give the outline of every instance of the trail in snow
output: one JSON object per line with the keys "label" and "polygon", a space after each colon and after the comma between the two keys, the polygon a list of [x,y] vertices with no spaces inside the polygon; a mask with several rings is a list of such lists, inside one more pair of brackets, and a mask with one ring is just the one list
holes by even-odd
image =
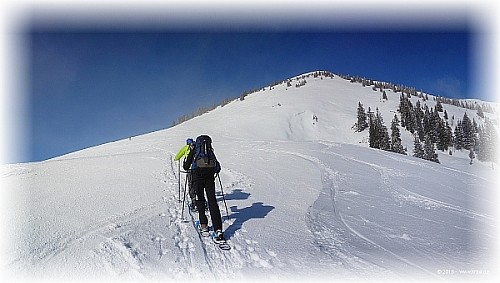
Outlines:
{"label": "trail in snow", "polygon": [[[234,248],[230,251],[223,252],[199,239],[198,234],[193,226],[183,221],[186,217],[190,218],[187,208],[181,216],[181,204],[178,200],[178,182],[183,182],[174,163],[161,157],[160,162],[169,165],[156,173],[146,175],[153,177],[147,182],[157,184],[152,192],[158,197],[149,197],[150,203],[143,203],[119,214],[108,216],[96,221],[91,221],[89,225],[78,225],[74,228],[68,227],[60,231],[50,228],[55,232],[42,234],[46,242],[31,249],[27,246],[18,249],[17,255],[10,263],[10,268],[20,276],[47,278],[70,277],[97,278],[118,276],[130,279],[203,279],[211,276],[216,279],[241,277],[240,270],[267,270],[272,268],[274,262],[280,262],[271,250],[262,250],[256,241],[245,235],[244,223],[253,218],[264,218],[268,208],[256,202],[250,207],[238,206],[238,201],[248,198],[247,188],[252,187],[246,176],[229,169],[224,169],[221,174],[225,184],[226,200],[232,203],[229,223],[225,217],[226,235]],[[21,166],[14,166],[4,176],[22,176],[34,171],[40,173],[37,168],[26,170]],[[82,159],[94,164],[107,160],[121,159],[124,155],[106,155],[104,158],[94,157]],[[72,158],[50,162],[63,168],[80,159]],[[62,274],[52,268],[54,266],[70,271]],[[27,266],[32,266],[27,274]],[[65,170],[67,175],[71,170]]]}
{"label": "trail in snow", "polygon": [[[381,274],[381,278],[407,278],[409,273],[429,279],[439,279],[435,266],[444,266],[459,269],[476,264],[485,260],[482,254],[482,237],[489,237],[489,231],[495,228],[492,215],[465,208],[460,204],[455,204],[445,201],[427,197],[417,192],[422,190],[409,182],[407,189],[400,185],[414,174],[425,175],[421,170],[416,173],[400,171],[389,164],[391,155],[382,166],[364,160],[372,160],[368,157],[353,158],[351,154],[341,153],[347,145],[337,145],[326,150],[315,151],[313,156],[283,149],[266,151],[287,155],[296,156],[316,165],[321,173],[322,191],[318,198],[310,208],[307,217],[310,229],[315,238],[314,243],[321,252],[331,256],[332,261],[331,265],[350,270],[353,275]],[[437,247],[433,238],[437,235],[424,235],[425,231],[419,231],[417,223],[422,223],[422,227],[426,227],[430,223],[443,227]],[[406,218],[402,223],[402,229],[386,224],[387,219],[372,218],[380,214]],[[469,218],[484,224],[480,227],[465,227]],[[353,168],[349,173],[336,171],[332,167]],[[446,172],[447,168],[428,166],[430,172],[437,170]],[[486,179],[478,177],[487,186],[491,186]],[[442,213],[446,220],[436,221]],[[382,213],[378,211],[369,212],[374,208],[381,209]],[[454,250],[459,246],[467,251]],[[449,190],[458,190],[450,185]],[[426,219],[425,214],[433,215]],[[462,235],[458,240],[455,235]],[[457,247],[457,240],[462,242]],[[409,251],[416,253],[410,255]],[[450,214],[456,215],[450,218]]]}
{"label": "trail in snow", "polygon": [[[224,216],[224,225],[229,227],[226,230],[226,236],[233,247],[232,251],[222,251],[213,245],[210,239],[202,238],[196,231],[193,222],[198,217],[186,208],[181,216],[182,207],[177,198],[177,185],[180,180],[183,185],[183,179],[179,180],[173,165],[170,169],[165,173],[166,183],[163,199],[164,203],[162,206],[168,208],[158,215],[139,223],[123,232],[107,236],[109,240],[102,244],[96,254],[104,259],[117,274],[133,271],[142,277],[157,279],[169,278],[189,280],[193,279],[216,280],[241,277],[240,270],[259,269],[267,270],[272,268],[272,262],[278,260],[268,253],[263,254],[257,242],[244,236],[242,225],[250,216],[244,213],[245,208],[238,211],[237,206],[232,206],[229,223]],[[226,178],[233,181],[230,186],[224,189],[236,188],[226,193],[226,199],[234,203],[239,199],[243,199],[245,195],[243,191],[246,185],[242,176],[228,170],[223,170],[221,174]],[[165,242],[173,240],[175,249]],[[144,245],[144,238],[150,239],[148,246]],[[158,252],[153,251],[158,248]]]}
{"label": "trail in snow", "polygon": [[[66,211],[74,214],[71,219],[84,216],[81,223],[58,221],[62,226],[45,230],[51,218],[38,217],[26,211],[26,220],[34,222],[30,229],[41,229],[41,235],[26,238],[27,245],[11,250],[10,268],[19,273],[42,278],[75,277],[104,279],[188,280],[210,278],[217,280],[260,278],[290,279],[310,276],[322,278],[323,274],[335,274],[336,279],[394,278],[436,278],[436,268],[461,268],[485,261],[487,242],[495,240],[489,232],[494,223],[488,209],[468,205],[462,197],[472,195],[477,199],[483,198],[474,188],[466,185],[472,174],[462,176],[451,183],[439,186],[440,193],[425,185],[426,180],[437,174],[456,174],[444,166],[413,164],[411,157],[394,159],[392,155],[369,149],[359,149],[351,145],[290,142],[265,143],[255,142],[237,156],[259,166],[249,167],[243,175],[239,163],[224,162],[221,178],[229,212],[228,221],[220,192],[218,196],[226,235],[233,250],[221,251],[208,239],[200,238],[192,222],[198,217],[182,210],[179,200],[179,182],[184,186],[184,174],[179,176],[177,163],[172,162],[172,153],[154,152],[144,155],[112,155],[80,159],[74,158],[48,162],[42,167],[13,166],[2,173],[9,178],[41,177],[53,180],[66,176],[59,189],[58,182],[50,181],[50,190],[39,189],[39,193],[48,200],[36,210],[54,216],[58,208],[51,198],[56,193],[65,192],[75,199],[88,205],[104,196],[112,203],[110,211],[103,202],[95,213],[78,205]],[[78,187],[85,175],[106,177],[85,183],[86,193],[75,197],[66,185]],[[130,171],[138,177],[137,182],[120,182]],[[478,186],[491,186],[486,178],[472,176]],[[93,169],[86,173],[73,166],[75,162]],[[103,186],[103,179],[111,186],[106,192],[91,188]],[[129,191],[121,191],[122,186],[133,188],[134,195],[119,196]],[[287,167],[274,167],[280,160],[287,160]],[[291,175],[287,172],[299,168],[303,175]],[[89,190],[96,192],[96,196],[88,195]],[[47,169],[56,164],[57,171]],[[73,174],[80,176],[72,183]],[[370,163],[374,159],[380,160],[377,164]],[[119,170],[113,166],[122,163]],[[67,270],[63,275],[58,270]],[[404,170],[397,167],[404,164]]]}

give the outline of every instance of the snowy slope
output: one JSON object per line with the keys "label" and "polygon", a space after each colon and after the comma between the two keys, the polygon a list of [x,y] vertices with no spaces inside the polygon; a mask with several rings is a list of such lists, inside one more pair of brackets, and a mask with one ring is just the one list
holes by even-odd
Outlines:
{"label": "snowy slope", "polygon": [[[356,133],[350,129],[355,121],[358,100],[374,109],[378,106],[389,124],[399,101],[399,95],[388,91],[389,100],[382,103],[380,92],[337,78],[310,78],[305,86],[298,88],[281,85],[249,95],[244,101],[236,101],[172,128],[91,148],[38,163],[6,165],[2,167],[3,247],[3,274],[15,280],[150,281],[189,281],[205,279],[224,281],[242,280],[341,281],[383,280],[419,282],[436,280],[485,282],[499,278],[495,263],[498,238],[496,212],[498,180],[490,163],[475,162],[472,166],[468,164],[467,153],[439,154],[441,164],[368,148],[366,142],[367,132]],[[203,133],[211,135],[217,155],[222,164],[221,180],[229,209],[229,221],[223,203],[219,201],[227,237],[233,249],[223,253],[198,236],[192,223],[193,218],[186,209],[183,214],[179,200],[179,182],[184,186],[184,176],[178,174],[178,164],[172,158],[186,139]],[[444,104],[450,116],[461,118],[465,110]],[[411,152],[411,139],[408,134],[404,141]],[[470,109],[467,114],[480,121]],[[318,122],[313,123],[312,115],[318,116]]]}

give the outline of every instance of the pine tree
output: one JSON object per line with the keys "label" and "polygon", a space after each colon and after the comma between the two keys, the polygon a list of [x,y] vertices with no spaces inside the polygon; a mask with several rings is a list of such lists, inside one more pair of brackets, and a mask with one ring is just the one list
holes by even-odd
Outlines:
{"label": "pine tree", "polygon": [[474,146],[474,133],[473,126],[471,121],[467,115],[467,113],[464,113],[463,119],[461,124],[462,136],[462,144],[463,148],[468,150]]}
{"label": "pine tree", "polygon": [[416,117],[415,113],[414,108],[410,101],[409,102],[409,107],[407,121],[407,127],[408,131],[413,134],[415,132],[416,128]]}
{"label": "pine tree", "polygon": [[461,150],[463,147],[463,139],[462,124],[460,120],[459,122],[458,120],[457,125],[454,130],[454,146],[456,150]]}
{"label": "pine tree", "polygon": [[389,151],[391,147],[390,144],[390,140],[387,128],[384,124],[383,118],[378,108],[376,110],[376,120],[378,135],[380,141],[379,142],[379,147],[380,149]]}
{"label": "pine tree", "polygon": [[369,133],[369,139],[370,147],[380,149],[386,150],[390,150],[390,141],[386,126],[384,125],[383,118],[378,108],[377,107],[375,117],[369,116],[370,120],[369,125],[370,126]]}
{"label": "pine tree", "polygon": [[438,111],[439,112],[443,112],[443,107],[440,100],[438,100],[435,108],[437,112]]}
{"label": "pine tree", "polygon": [[415,125],[414,123],[416,133],[419,135],[419,139],[422,140],[424,139],[425,135],[424,129],[423,126],[423,119],[425,114],[422,109],[421,104],[419,99],[416,103],[414,110],[415,116]]}
{"label": "pine tree", "polygon": [[420,140],[425,140],[425,137],[429,135],[430,135],[433,126],[432,124],[432,120],[429,108],[428,109],[426,106],[425,111],[422,121],[422,126],[423,132],[421,136],[420,137],[419,136]]}
{"label": "pine tree", "polygon": [[405,97],[402,93],[400,96],[400,101],[398,111],[400,113],[401,117],[401,126],[405,128],[406,128],[406,119],[405,119],[407,115],[406,114],[406,108],[407,110]]}
{"label": "pine tree", "polygon": [[426,136],[425,140],[424,153],[423,159],[431,161],[438,163],[440,163],[438,158],[438,154],[435,152],[435,148],[434,144],[429,136]]}
{"label": "pine tree", "polygon": [[477,111],[477,115],[482,118],[484,118],[484,113],[482,107],[479,105],[478,104]]}
{"label": "pine tree", "polygon": [[377,142],[378,138],[377,137],[377,133],[375,123],[375,117],[373,112],[372,112],[370,106],[368,109],[368,113],[369,133],[369,147],[372,148],[378,148],[378,144]]}
{"label": "pine tree", "polygon": [[368,117],[368,121],[369,123],[374,120],[375,114],[374,116],[374,112],[371,109],[371,107],[368,107],[367,115]]}
{"label": "pine tree", "polygon": [[472,147],[474,151],[478,152],[479,150],[479,131],[478,126],[474,118],[472,121],[473,137],[472,135],[473,143],[473,147]]}
{"label": "pine tree", "polygon": [[414,143],[413,156],[419,158],[423,158],[424,156],[424,151],[422,147],[422,145],[417,135],[414,135]]}
{"label": "pine tree", "polygon": [[497,139],[498,135],[492,123],[489,119],[486,119],[484,126],[479,132],[479,147],[478,160],[483,161],[488,161],[497,162],[496,157],[496,153],[498,146],[498,141]]}
{"label": "pine tree", "polygon": [[397,114],[394,114],[393,120],[391,122],[391,128],[392,126],[392,125],[399,126],[400,126],[399,120]]}
{"label": "pine tree", "polygon": [[367,120],[367,115],[364,109],[362,104],[359,102],[358,101],[357,116],[357,121],[355,125],[355,131],[357,132],[361,132],[365,130],[369,126]]}
{"label": "pine tree", "polygon": [[445,123],[443,120],[439,119],[437,127],[437,131],[438,137],[436,144],[437,149],[443,151],[447,150],[448,146],[448,142],[447,131],[445,124]]}
{"label": "pine tree", "polygon": [[380,133],[380,127],[379,116],[378,107],[377,109],[377,113],[374,117],[370,118],[369,129],[369,143],[371,148],[375,148],[380,149],[380,138],[381,140]]}
{"label": "pine tree", "polygon": [[382,126],[381,129],[381,135],[380,148],[383,150],[390,151],[391,149],[391,143],[387,128],[386,126]]}
{"label": "pine tree", "polygon": [[395,114],[393,119],[391,123],[391,151],[397,153],[406,155],[406,150],[402,145],[401,136],[400,138],[399,121],[397,115]]}
{"label": "pine tree", "polygon": [[437,111],[434,110],[433,112],[431,109],[430,116],[430,127],[429,132],[426,133],[430,136],[432,142],[434,143],[438,143],[439,141],[439,128],[441,123],[441,119]]}
{"label": "pine tree", "polygon": [[401,126],[405,128],[413,134],[415,130],[416,119],[415,114],[414,108],[411,102],[407,96],[403,93],[400,97],[400,105],[398,110],[401,114]]}

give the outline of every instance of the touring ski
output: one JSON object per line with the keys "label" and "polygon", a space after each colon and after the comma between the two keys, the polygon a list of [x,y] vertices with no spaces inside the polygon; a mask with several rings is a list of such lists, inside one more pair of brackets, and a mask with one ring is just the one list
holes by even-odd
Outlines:
{"label": "touring ski", "polygon": [[217,246],[222,250],[231,250],[231,246],[229,245],[225,239],[221,239],[221,240],[216,239],[216,237],[215,232],[211,232],[211,236],[212,240],[216,246]]}
{"label": "touring ski", "polygon": [[201,226],[199,220],[196,220],[195,222],[195,226],[197,230],[203,238],[204,237],[208,237],[210,236],[210,232],[207,226],[205,229],[201,228]]}

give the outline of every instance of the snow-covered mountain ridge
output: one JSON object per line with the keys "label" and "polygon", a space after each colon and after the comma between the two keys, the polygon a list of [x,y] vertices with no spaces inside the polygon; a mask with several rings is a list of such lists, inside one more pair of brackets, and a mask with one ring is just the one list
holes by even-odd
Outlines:
{"label": "snow-covered mountain ridge", "polygon": [[[385,120],[386,127],[390,128],[390,122],[396,112],[400,118],[398,111],[401,92],[393,89],[405,90],[410,88],[387,83],[367,80],[381,88],[350,81],[347,77],[342,78],[337,75],[324,71],[308,73],[274,83],[268,86],[255,90],[244,96],[244,101],[236,100],[219,108],[217,114],[232,117],[223,123],[216,126],[236,137],[276,140],[316,140],[335,141],[347,143],[368,145],[368,129],[361,133],[353,133],[352,127],[356,122],[356,107],[360,101],[367,111],[369,106],[373,112],[378,108]],[[478,116],[477,110],[450,105],[443,103],[448,116],[447,120],[453,129],[465,113],[479,125],[483,125],[486,118],[491,120],[495,125],[499,126],[498,104],[469,99],[447,99],[412,90],[416,94],[409,99],[415,105],[418,100],[423,107],[427,106],[431,109],[436,106],[437,100],[446,101],[452,101],[472,108],[478,105],[492,110],[484,113],[485,118]],[[413,147],[413,137],[411,133],[402,129],[404,142],[410,155]],[[387,94],[388,100],[382,100],[382,86],[387,86],[383,90]],[[202,119],[207,119],[205,114]],[[317,121],[312,119],[317,116]]]}
{"label": "snow-covered mountain ridge", "polygon": [[[490,163],[475,162],[470,166],[466,152],[440,153],[441,165],[413,157],[369,148],[367,142],[368,131],[356,132],[351,128],[356,121],[356,109],[358,101],[373,109],[378,108],[388,123],[399,105],[399,94],[387,90],[388,100],[382,100],[380,92],[338,77],[309,76],[306,84],[299,87],[284,82],[254,93],[168,129],[87,149],[42,162],[2,166],[3,212],[3,273],[14,280],[151,281],[250,281],[254,280],[385,281],[455,281],[459,279],[485,282],[499,278],[494,266],[498,239],[496,210],[498,181]],[[230,252],[222,252],[198,237],[188,212],[183,213],[179,201],[179,183],[183,187],[185,178],[172,158],[188,136],[195,138],[198,134],[208,134],[213,138],[215,151],[222,165],[221,181],[229,209],[227,220],[225,206],[220,202],[226,236],[233,248]],[[471,118],[481,121],[474,111],[444,104],[449,116],[462,117],[466,111]],[[403,130],[403,143],[411,154],[412,136]],[[436,102],[430,98],[426,103],[432,108]]]}

